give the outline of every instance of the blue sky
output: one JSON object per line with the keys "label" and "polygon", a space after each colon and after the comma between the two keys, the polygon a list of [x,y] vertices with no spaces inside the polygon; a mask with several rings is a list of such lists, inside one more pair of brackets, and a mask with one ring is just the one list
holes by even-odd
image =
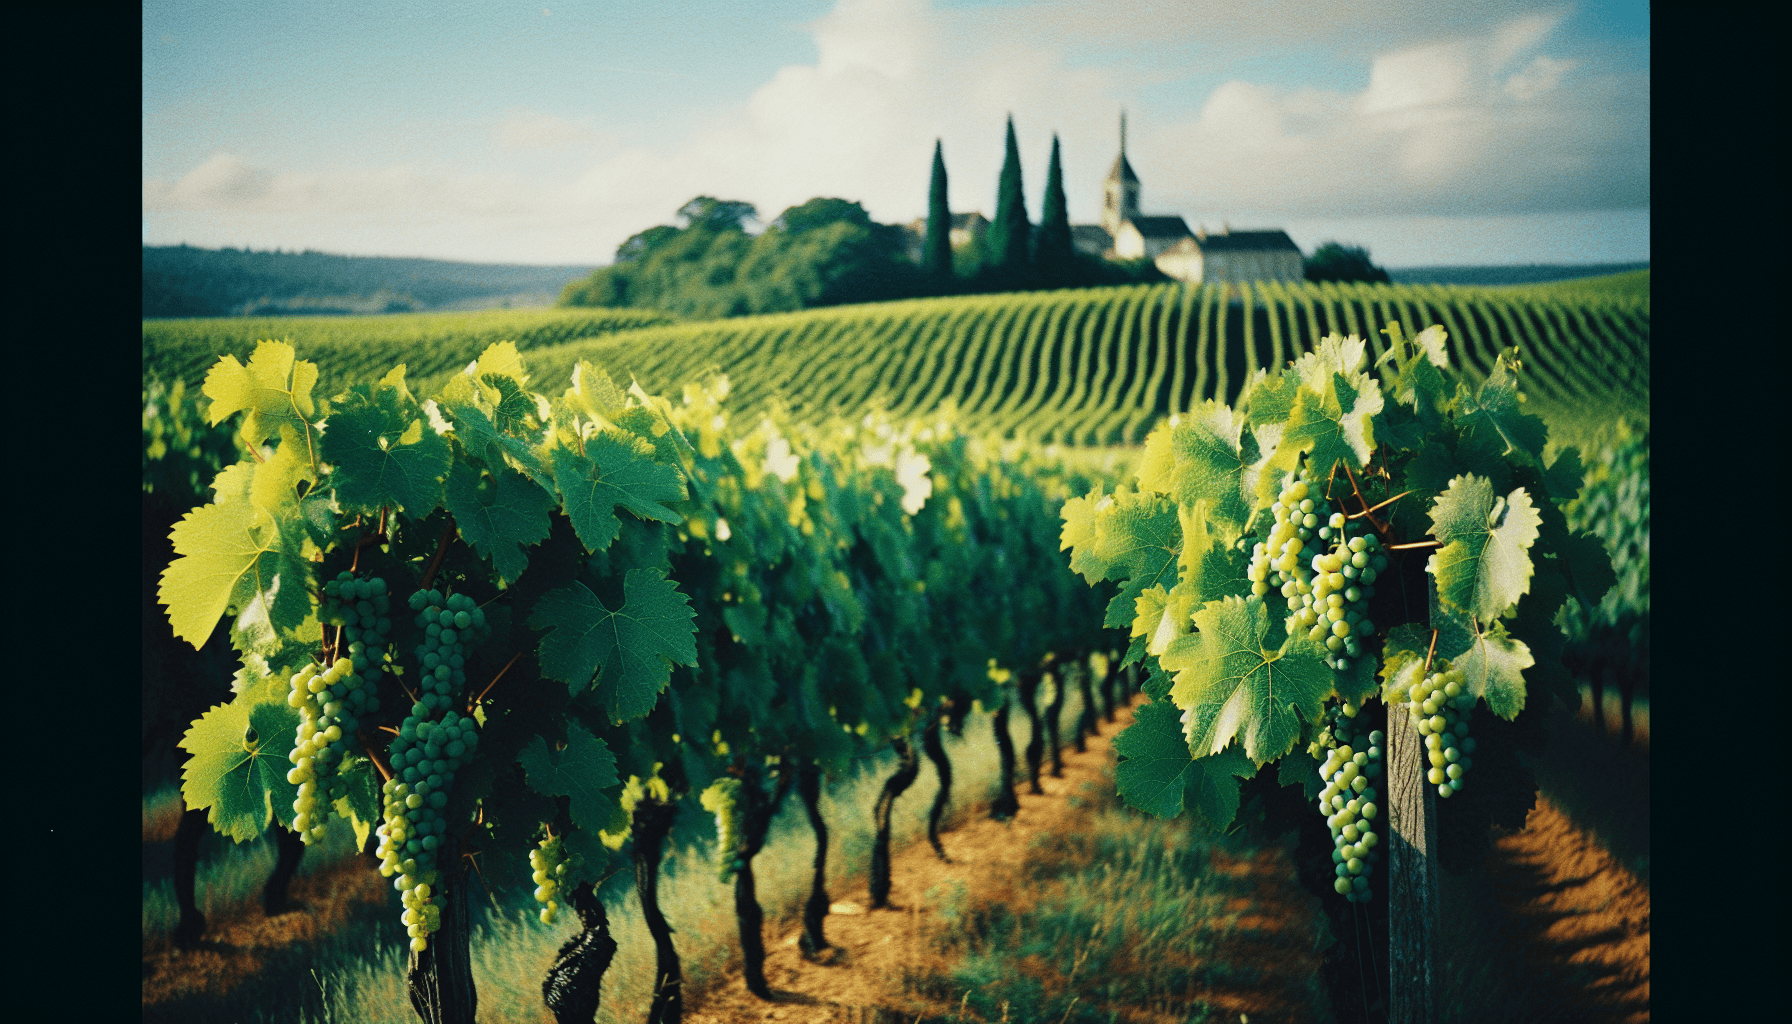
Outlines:
{"label": "blue sky", "polygon": [[1127,157],[1141,180],[1143,213],[1180,213],[1191,227],[1284,228],[1305,251],[1331,238],[1367,245],[1383,265],[1618,262],[1649,259],[1649,23],[1646,3],[1245,2],[856,0],[431,4],[385,1],[233,4],[147,0],[143,7],[143,241],[537,264],[608,263],[617,245],[701,193],[754,203],[765,220],[816,195],[859,200],[879,221],[906,222],[925,213],[932,144],[942,139],[955,211],[993,212],[1005,115],[1014,116],[1029,207],[1036,220],[1054,131],[1060,138],[1072,222],[1097,221],[1101,181],[1117,155],[1119,110],[1128,111]]}

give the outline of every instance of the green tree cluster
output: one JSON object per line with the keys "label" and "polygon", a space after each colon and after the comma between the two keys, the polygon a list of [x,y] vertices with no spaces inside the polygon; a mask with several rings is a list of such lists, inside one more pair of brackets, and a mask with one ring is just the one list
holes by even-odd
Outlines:
{"label": "green tree cluster", "polygon": [[1333,281],[1337,282],[1390,283],[1389,272],[1371,262],[1369,249],[1359,246],[1347,246],[1335,241],[1329,241],[1320,245],[1313,254],[1303,260],[1304,275],[1308,281]]}
{"label": "green tree cluster", "polygon": [[678,211],[684,227],[656,226],[632,236],[618,249],[614,263],[567,287],[560,300],[562,306],[647,307],[699,318],[736,316],[906,297],[920,293],[920,270],[908,259],[906,235],[899,227],[875,223],[859,203],[836,198],[817,198],[786,210],[758,236],[748,235],[745,225],[759,216],[750,203],[698,196]]}

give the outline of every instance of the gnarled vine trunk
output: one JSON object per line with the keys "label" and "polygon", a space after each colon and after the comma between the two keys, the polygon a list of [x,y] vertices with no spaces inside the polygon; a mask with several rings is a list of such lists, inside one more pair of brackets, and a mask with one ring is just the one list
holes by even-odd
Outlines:
{"label": "gnarled vine trunk", "polygon": [[870,895],[873,908],[887,908],[891,884],[890,848],[891,814],[895,800],[913,783],[919,772],[919,762],[915,750],[905,739],[892,740],[892,747],[900,758],[898,768],[886,782],[877,801],[874,814],[876,833],[872,851],[870,873]]}
{"label": "gnarled vine trunk", "polygon": [[1085,665],[1078,674],[1079,688],[1083,706],[1079,721],[1076,749],[1079,753],[1086,752],[1084,737],[1099,735],[1100,731],[1098,726],[1099,718],[1096,707],[1096,700],[1092,685],[1091,672]]}
{"label": "gnarled vine trunk", "polygon": [[1035,670],[1026,673],[1018,680],[1017,691],[1020,704],[1029,719],[1030,733],[1024,752],[1029,787],[1031,793],[1041,796],[1044,792],[1038,781],[1044,743],[1043,731],[1036,699],[1043,674]]}
{"label": "gnarled vine trunk", "polygon": [[305,850],[304,843],[298,833],[285,828],[276,823],[272,826],[273,838],[277,853],[276,865],[264,887],[262,897],[264,912],[267,916],[274,916],[298,909],[289,896],[289,889]]}
{"label": "gnarled vine trunk", "polygon": [[671,937],[673,930],[666,920],[658,902],[657,885],[664,842],[676,817],[676,806],[660,802],[649,794],[636,805],[631,822],[632,854],[636,886],[644,921],[655,944],[656,966],[652,1001],[648,1015],[648,1024],[679,1024],[682,1019],[682,976],[680,962]]}
{"label": "gnarled vine trunk", "polygon": [[618,945],[610,933],[606,910],[590,883],[582,883],[572,890],[568,901],[582,923],[582,930],[563,945],[547,973],[542,985],[544,1001],[558,1024],[589,1024],[594,1021],[601,997],[601,981],[612,962]]}
{"label": "gnarled vine trunk", "polygon": [[1063,768],[1060,732],[1061,713],[1066,699],[1066,677],[1068,663],[1062,660],[1055,666],[1053,695],[1044,711],[1047,742],[1051,760],[1051,777],[1063,778]]}
{"label": "gnarled vine trunk", "polygon": [[939,785],[928,817],[928,837],[930,844],[941,861],[951,863],[945,852],[939,834],[939,826],[950,797],[952,781],[952,767],[943,746],[940,720],[937,714],[922,733],[923,749],[936,769]]}
{"label": "gnarled vine trunk", "polygon": [[825,887],[828,830],[819,808],[821,773],[819,765],[812,761],[804,761],[798,771],[796,785],[816,839],[811,890],[803,911],[804,930],[799,941],[804,956],[813,957],[829,947],[824,935],[824,920],[832,903]]}
{"label": "gnarled vine trunk", "polygon": [[441,929],[429,936],[427,947],[422,953],[410,953],[407,980],[411,1005],[426,1024],[475,1024],[477,999],[471,968],[470,945],[470,889],[457,839],[450,829],[437,849],[439,880],[434,892],[441,909]]}
{"label": "gnarled vine trunk", "polygon": [[1005,699],[993,717],[993,729],[998,748],[1000,762],[998,782],[999,791],[991,803],[990,816],[998,820],[1005,820],[1015,816],[1019,809],[1018,800],[1014,792],[1015,752],[1009,731],[1010,705]]}
{"label": "gnarled vine trunk", "polygon": [[206,928],[206,920],[196,903],[196,878],[199,844],[208,827],[206,810],[185,808],[179,820],[174,840],[174,886],[180,917],[175,932],[176,946],[189,949],[197,946]]}
{"label": "gnarled vine trunk", "polygon": [[1119,679],[1119,671],[1117,659],[1109,662],[1108,669],[1103,678],[1100,688],[1100,695],[1104,717],[1107,722],[1112,723],[1116,722],[1117,706],[1116,695]]}
{"label": "gnarled vine trunk", "polygon": [[735,908],[743,957],[743,976],[749,991],[760,998],[770,1000],[772,995],[764,973],[763,911],[757,900],[753,859],[764,846],[771,822],[794,780],[789,770],[781,771],[775,793],[769,796],[765,793],[761,769],[749,766],[741,785],[739,806],[741,833],[737,856],[743,862],[735,877]]}

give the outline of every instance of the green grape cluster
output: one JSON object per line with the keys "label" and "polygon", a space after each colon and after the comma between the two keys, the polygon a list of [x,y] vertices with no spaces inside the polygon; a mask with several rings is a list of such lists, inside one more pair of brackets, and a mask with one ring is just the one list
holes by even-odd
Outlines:
{"label": "green grape cluster", "polygon": [[403,894],[404,918],[415,953],[426,949],[427,936],[440,928],[440,906],[432,900],[430,887],[438,880],[436,854],[449,823],[443,813],[456,771],[478,746],[477,721],[449,710],[439,719],[428,719],[420,703],[403,724],[390,749],[394,776],[383,785],[383,822],[376,831],[381,841],[377,851],[382,877],[398,876],[394,886]]}
{"label": "green grape cluster", "polygon": [[701,806],[715,815],[717,832],[716,861],[719,880],[725,883],[730,881],[735,873],[745,867],[745,863],[736,856],[740,838],[739,829],[738,800],[742,784],[739,778],[726,776],[717,780],[704,790],[700,797]]}
{"label": "green grape cluster", "polygon": [[1352,902],[1367,902],[1371,895],[1369,881],[1374,864],[1380,860],[1380,835],[1373,826],[1379,816],[1378,793],[1373,783],[1384,773],[1384,735],[1379,729],[1363,733],[1353,722],[1360,712],[1359,706],[1347,703],[1331,710],[1310,751],[1316,756],[1325,751],[1319,775],[1327,782],[1319,801],[1319,811],[1324,814],[1334,840],[1335,890]]}
{"label": "green grape cluster", "polygon": [[453,711],[455,697],[464,688],[466,655],[488,632],[483,612],[464,593],[445,597],[439,590],[414,592],[409,603],[418,614],[414,623],[425,631],[417,650],[421,690],[390,749],[393,776],[383,785],[384,819],[378,830],[381,876],[396,877],[395,886],[403,895],[404,915],[413,953],[427,949],[427,937],[440,928],[440,906],[430,895],[439,877],[436,856],[448,823],[443,813],[457,768],[478,748],[477,720]]}
{"label": "green grape cluster", "polygon": [[1468,735],[1468,718],[1476,703],[1476,697],[1466,689],[1466,676],[1459,670],[1446,667],[1432,673],[1409,689],[1408,719],[1424,739],[1428,759],[1427,782],[1438,787],[1438,796],[1447,798],[1462,788],[1465,776],[1472,763],[1470,756],[1475,746],[1475,739]]}
{"label": "green grape cluster", "polygon": [[1387,557],[1374,534],[1351,535],[1348,517],[1332,508],[1303,468],[1300,475],[1287,484],[1271,507],[1272,521],[1268,538],[1252,546],[1248,574],[1254,596],[1266,597],[1274,588],[1286,602],[1289,631],[1304,630],[1309,639],[1326,647],[1327,666],[1342,672],[1363,655],[1361,642],[1374,633],[1374,625],[1367,617],[1368,603],[1375,593],[1374,580],[1387,566]]}
{"label": "green grape cluster", "polygon": [[579,870],[580,858],[566,850],[561,837],[550,836],[529,852],[533,879],[537,887],[534,892],[536,900],[544,904],[539,915],[542,924],[552,925],[555,921],[559,904],[557,897],[562,884],[568,881]]}
{"label": "green grape cluster", "polygon": [[466,656],[489,632],[484,613],[468,595],[456,594],[445,598],[439,590],[416,592],[410,599],[411,608],[418,612],[414,623],[424,631],[424,638],[415,651],[421,669],[419,703],[425,710],[416,717],[429,717],[450,707],[454,696],[464,688]]}
{"label": "green grape cluster", "polygon": [[293,827],[308,846],[323,837],[333,804],[349,795],[340,769],[361,718],[378,711],[377,680],[385,661],[387,637],[391,628],[386,584],[380,578],[358,580],[346,571],[324,586],[326,618],[343,621],[343,637],[348,647],[326,668],[308,664],[293,676],[288,704],[301,712],[287,780],[298,786]]}

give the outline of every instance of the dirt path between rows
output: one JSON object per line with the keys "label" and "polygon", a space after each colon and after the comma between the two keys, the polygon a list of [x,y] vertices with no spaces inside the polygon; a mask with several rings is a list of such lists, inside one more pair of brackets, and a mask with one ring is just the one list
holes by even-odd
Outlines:
{"label": "dirt path between rows", "polygon": [[[1026,886],[1018,867],[1037,836],[1074,833],[1094,814],[1095,794],[1114,785],[1108,770],[1111,738],[1133,720],[1131,706],[1118,709],[1116,723],[1101,723],[1102,734],[1086,739],[1086,752],[1064,749],[1062,778],[1041,774],[1042,795],[1030,794],[1024,780],[1017,788],[1021,812],[1008,822],[989,819],[986,805],[974,807],[970,819],[941,838],[951,863],[941,862],[924,839],[892,854],[892,909],[865,911],[870,901],[866,879],[854,878],[853,887],[829,894],[847,912],[828,915],[824,935],[838,949],[812,963],[797,949],[800,921],[767,928],[766,977],[778,1000],[768,1003],[749,993],[737,969],[719,987],[694,996],[684,1019],[690,1024],[735,1024],[742,1021],[785,1020],[796,1024],[910,1022],[918,1015],[953,1015],[958,1005],[931,1002],[904,991],[904,977],[944,963],[928,939],[937,926],[936,909],[922,894],[961,885],[972,905],[1003,904],[1020,914],[1037,902],[1041,890]],[[1314,931],[1319,925],[1314,901],[1297,886],[1293,864],[1282,847],[1265,847],[1248,859],[1215,852],[1214,869],[1238,879],[1245,887],[1230,909],[1250,912],[1235,923],[1241,938],[1227,947],[1228,959],[1251,960],[1265,973],[1261,983],[1249,989],[1196,990],[1193,995],[1227,1012],[1226,1021],[1245,1013],[1254,1024],[1321,1021],[1324,1009],[1295,1001],[1319,966]],[[1142,1022],[1160,1019],[1142,1012],[1130,1018]]]}
{"label": "dirt path between rows", "polygon": [[[1066,747],[1063,778],[1042,777],[1043,797],[1017,787],[1021,810],[1013,821],[993,821],[977,806],[963,824],[941,837],[952,863],[941,863],[924,839],[892,853],[892,909],[871,911],[863,876],[830,892],[838,910],[826,919],[826,937],[835,946],[817,963],[803,959],[796,946],[800,922],[767,922],[765,973],[778,999],[768,1004],[747,992],[737,967],[720,986],[691,994],[685,1019],[692,1024],[724,1024],[764,1020],[906,1024],[919,1013],[950,1017],[957,1005],[934,1004],[904,991],[904,978],[943,962],[928,938],[939,924],[927,892],[961,885],[971,905],[1003,904],[1020,913],[1037,901],[1040,891],[1025,885],[1019,866],[1036,836],[1076,833],[1095,812],[1096,795],[1112,787],[1110,739],[1132,720],[1129,707],[1079,754]],[[1495,852],[1460,909],[1489,933],[1489,950],[1513,980],[1499,994],[1512,1005],[1489,1008],[1489,1019],[1642,1023],[1649,1020],[1649,891],[1542,795],[1524,831],[1498,838]],[[254,980],[265,964],[307,949],[385,903],[385,883],[356,856],[295,881],[293,891],[307,911],[268,919],[253,905],[214,921],[202,949],[181,952],[164,941],[144,942],[143,1005],[223,995]],[[1262,974],[1253,986],[1193,992],[1232,1021],[1244,1013],[1253,1024],[1323,1021],[1326,1009],[1302,1002],[1318,969],[1317,930],[1322,927],[1311,896],[1299,888],[1287,849],[1270,844],[1245,857],[1214,853],[1214,868],[1246,886],[1232,909],[1249,912],[1219,946],[1229,961],[1255,965]]]}
{"label": "dirt path between rows", "polygon": [[1512,994],[1514,1004],[1503,1018],[1641,1024],[1650,1020],[1650,893],[1646,886],[1541,794],[1524,830],[1500,838],[1485,870],[1485,892],[1475,894],[1468,910],[1499,932],[1489,940],[1510,956],[1508,968],[1524,992]]}

